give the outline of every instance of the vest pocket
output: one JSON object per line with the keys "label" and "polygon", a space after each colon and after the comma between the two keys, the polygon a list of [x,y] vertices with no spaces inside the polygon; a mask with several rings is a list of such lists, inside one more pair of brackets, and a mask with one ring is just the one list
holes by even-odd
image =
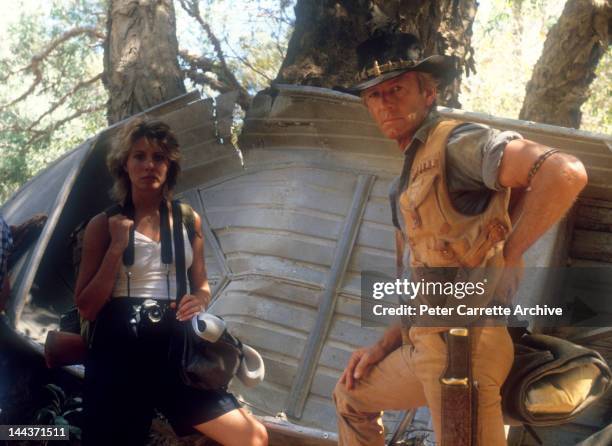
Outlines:
{"label": "vest pocket", "polygon": [[494,255],[492,248],[507,237],[509,230],[501,221],[494,219],[494,220],[483,226],[480,234],[471,249],[461,259],[461,265],[468,267],[475,267],[480,266],[487,257],[487,255]]}
{"label": "vest pocket", "polygon": [[437,209],[433,210],[441,216],[438,206],[435,190],[432,190],[433,186],[438,175],[429,175],[424,174],[415,176],[408,187],[400,196],[400,208],[409,229],[414,230],[418,230],[422,227],[424,214],[432,210],[431,209],[420,209],[424,203],[428,207],[425,201],[430,193],[433,194],[432,199]]}

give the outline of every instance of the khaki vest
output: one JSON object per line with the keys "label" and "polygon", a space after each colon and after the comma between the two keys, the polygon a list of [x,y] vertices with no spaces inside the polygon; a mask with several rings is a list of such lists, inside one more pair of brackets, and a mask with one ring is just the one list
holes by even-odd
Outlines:
{"label": "khaki vest", "polygon": [[[446,179],[446,145],[451,131],[461,122],[446,120],[432,127],[424,144],[418,146],[410,173],[409,186],[399,197],[399,207],[405,221],[406,233],[403,240],[410,246],[410,265],[412,269],[412,279],[417,281],[423,278],[435,281],[459,280],[458,276],[450,277],[444,275],[455,267],[463,267],[464,280],[474,283],[487,276],[487,293],[477,297],[473,296],[465,301],[449,296],[444,301],[428,296],[419,297],[418,302],[448,307],[468,303],[472,306],[486,306],[493,300],[501,300],[497,294],[497,288],[504,264],[503,253],[504,242],[512,228],[508,210],[510,190],[500,191],[492,195],[485,211],[477,215],[464,215],[454,208],[449,196]],[[463,326],[468,320],[453,321],[451,317],[422,322],[428,326],[415,326],[405,325],[401,333],[405,343],[410,343],[410,337],[443,331],[448,328],[440,325]],[[437,269],[444,266],[450,269]]]}
{"label": "khaki vest", "polygon": [[410,267],[456,267],[461,266],[469,268],[494,266],[499,267],[503,266],[503,244],[511,229],[511,224],[508,209],[510,190],[499,191],[493,194],[484,212],[477,215],[464,215],[454,208],[449,196],[446,179],[446,144],[451,131],[461,122],[447,119],[432,127],[425,142],[418,147],[410,173],[409,187],[399,196],[399,207],[404,219],[406,228],[405,241],[410,247]]}

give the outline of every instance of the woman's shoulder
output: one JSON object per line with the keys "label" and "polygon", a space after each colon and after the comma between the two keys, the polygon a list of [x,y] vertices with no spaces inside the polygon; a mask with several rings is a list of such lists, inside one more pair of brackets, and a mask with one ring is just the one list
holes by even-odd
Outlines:
{"label": "woman's shoulder", "polygon": [[85,228],[85,238],[95,237],[96,238],[103,238],[108,235],[108,216],[106,212],[101,212],[93,217],[88,223]]}

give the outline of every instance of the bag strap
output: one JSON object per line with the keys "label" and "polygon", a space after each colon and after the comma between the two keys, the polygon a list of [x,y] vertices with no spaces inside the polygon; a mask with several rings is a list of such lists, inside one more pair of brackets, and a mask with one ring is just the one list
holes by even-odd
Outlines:
{"label": "bag strap", "polygon": [[177,286],[176,288],[177,294],[176,298],[178,306],[180,300],[187,292],[186,269],[185,259],[184,240],[182,226],[183,228],[183,217],[181,204],[178,200],[172,201],[173,231],[174,247],[176,262],[176,276]]}
{"label": "bag strap", "polygon": [[160,229],[161,251],[161,259],[162,263],[168,266],[172,265],[173,261],[172,238],[170,227],[170,222],[168,208],[167,204],[164,200],[160,206]]}
{"label": "bag strap", "polygon": [[[191,247],[193,243],[196,236],[196,226],[195,211],[190,205],[186,203],[180,202],[180,200],[175,200],[180,203],[180,207],[182,214],[183,223],[185,227]],[[194,290],[195,288],[192,282],[191,276],[189,274],[189,269],[187,269],[187,281],[189,285],[189,290]]]}
{"label": "bag strap", "polygon": [[196,234],[195,221],[195,213],[193,209],[189,204],[183,203],[179,201],[182,213],[183,222],[187,231],[188,237],[191,245],[192,244]]}

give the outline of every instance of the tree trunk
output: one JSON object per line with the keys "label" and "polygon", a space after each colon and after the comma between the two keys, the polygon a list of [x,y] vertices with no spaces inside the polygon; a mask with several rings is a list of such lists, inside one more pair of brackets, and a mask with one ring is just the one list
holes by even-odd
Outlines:
{"label": "tree trunk", "polygon": [[172,0],[110,0],[107,23],[107,33],[104,50],[104,83],[109,93],[108,109],[107,113],[109,125],[114,123],[186,92],[178,62],[178,45],[176,35],[175,10]]}
{"label": "tree trunk", "polygon": [[595,70],[609,43],[609,29],[612,24],[612,8],[609,3],[598,0],[568,0],[558,21],[550,30],[547,36],[541,56],[534,68],[531,80],[527,84],[525,97],[519,118],[522,119],[569,127],[579,128],[581,119],[580,107],[588,99],[588,88],[595,76]]}
{"label": "tree trunk", "polygon": [[[461,68],[468,74],[474,71],[473,50],[471,46],[472,26],[477,7],[477,0],[402,0],[395,2],[379,0],[326,0],[322,1],[298,0],[295,10],[296,19],[294,31],[289,43],[286,57],[277,76],[276,82],[291,83],[327,87],[352,85],[357,71],[356,46],[367,38],[376,29],[383,26],[395,26],[403,31],[415,34],[422,42],[427,55],[437,53],[457,56]],[[459,79],[440,96],[440,102],[458,108]]]}

